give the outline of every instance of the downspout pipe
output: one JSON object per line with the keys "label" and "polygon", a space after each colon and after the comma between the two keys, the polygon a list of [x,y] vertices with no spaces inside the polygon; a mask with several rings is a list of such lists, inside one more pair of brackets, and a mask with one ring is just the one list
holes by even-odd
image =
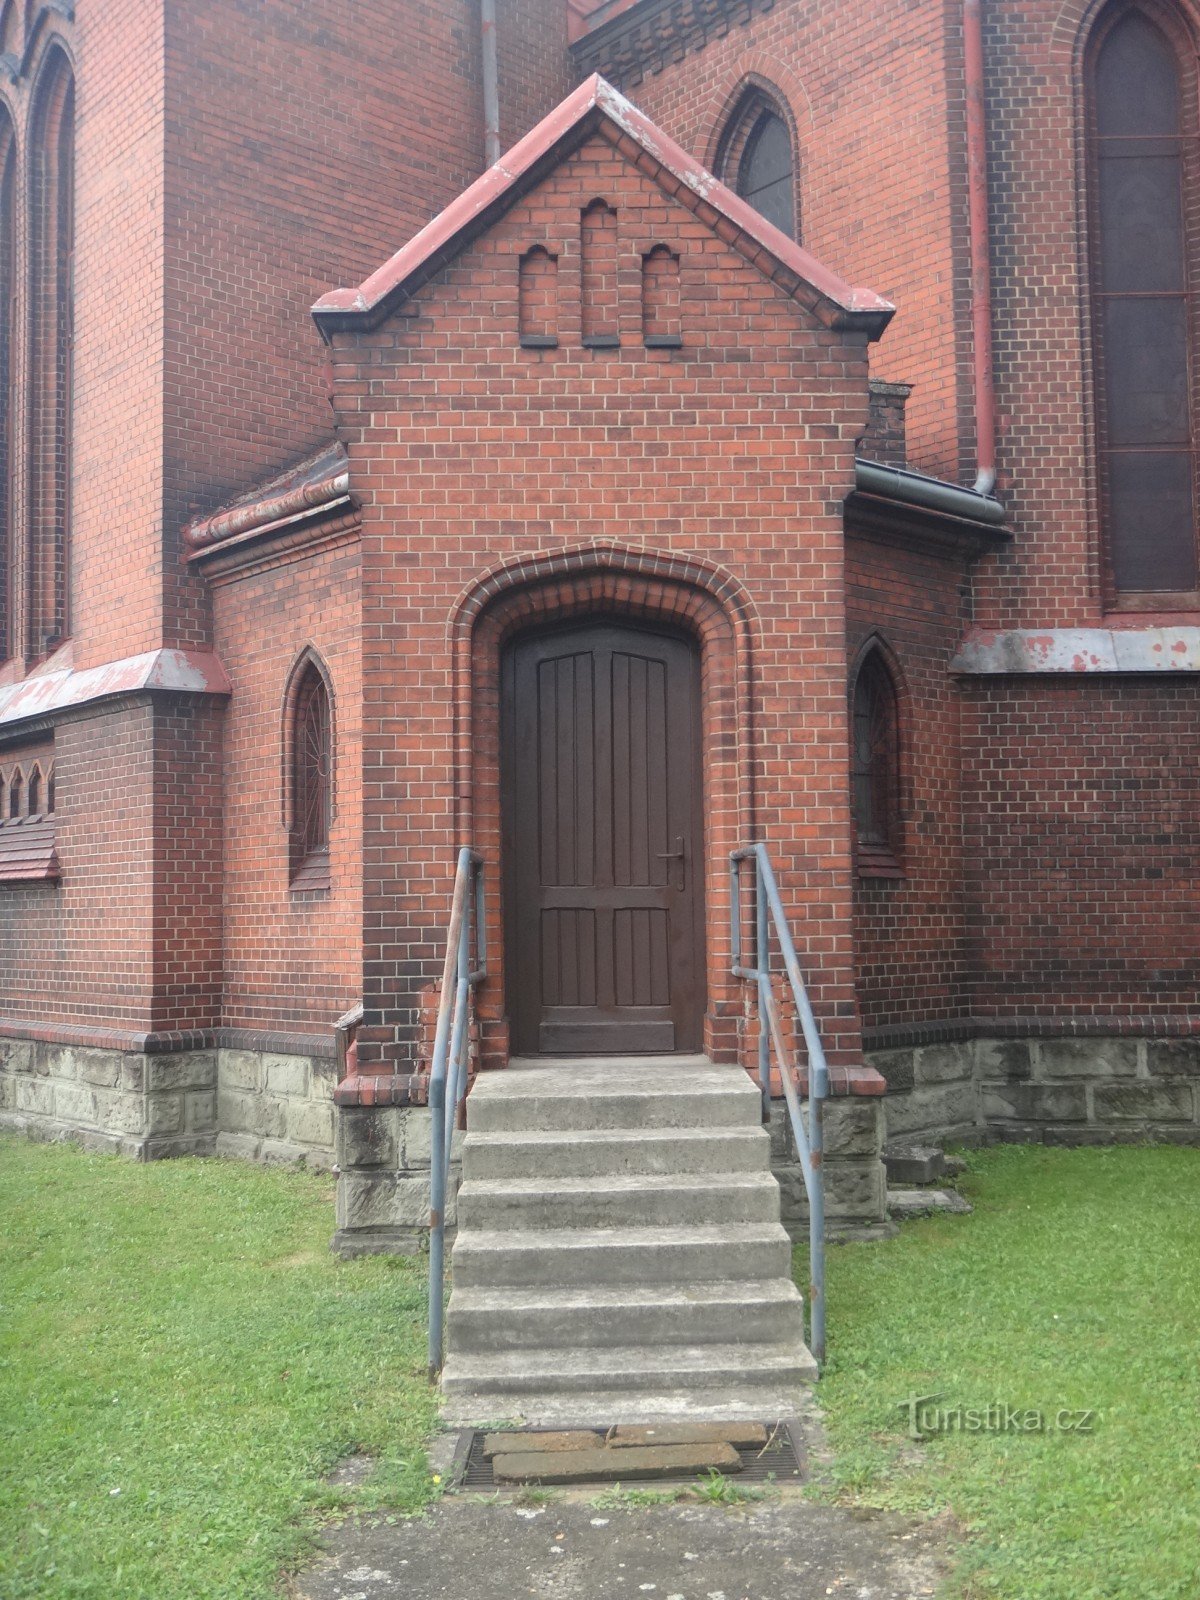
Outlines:
{"label": "downspout pipe", "polygon": [[484,127],[484,147],[485,169],[494,166],[501,156],[499,114],[498,65],[496,34],[496,11],[495,0],[481,0],[481,45]]}
{"label": "downspout pipe", "polygon": [[990,496],[996,482],[996,423],[993,355],[993,330],[987,170],[987,145],[981,0],[964,0],[963,23],[966,109],[967,172],[972,296],[973,374],[975,400],[977,473],[973,491]]}

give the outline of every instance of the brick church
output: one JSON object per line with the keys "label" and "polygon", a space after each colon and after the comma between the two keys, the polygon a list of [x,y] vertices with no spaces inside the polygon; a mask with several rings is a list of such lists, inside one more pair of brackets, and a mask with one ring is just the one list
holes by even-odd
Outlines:
{"label": "brick church", "polygon": [[[210,1153],[338,1166],[340,1247],[405,1249],[428,1213],[430,1039],[459,848],[482,858],[490,955],[471,1024],[477,1082],[515,1057],[753,1059],[747,985],[731,972],[730,854],[767,843],[833,1072],[827,1173],[834,1220],[881,1221],[885,1139],[1200,1140],[1200,472],[1200,6],[1180,0],[428,0],[2,0],[0,51],[0,1125],[144,1157]],[[801,1201],[781,1158],[785,1218]]]}

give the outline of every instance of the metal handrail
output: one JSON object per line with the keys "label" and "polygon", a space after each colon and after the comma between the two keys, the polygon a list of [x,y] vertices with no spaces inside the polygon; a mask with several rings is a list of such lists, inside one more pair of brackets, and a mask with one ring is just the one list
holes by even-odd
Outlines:
{"label": "metal handrail", "polygon": [[[436,1379],[442,1365],[443,1343],[445,1254],[445,1210],[452,1141],[459,1108],[466,1094],[471,989],[486,976],[486,926],[482,858],[465,846],[458,855],[439,1004],[428,1096],[431,1120],[430,1259],[428,1333],[428,1368],[431,1381]],[[470,965],[473,941],[476,965]]]}
{"label": "metal handrail", "polygon": [[[829,1076],[824,1052],[766,846],[762,842],[731,853],[731,945],[733,974],[756,983],[759,1014],[758,1072],[765,1122],[770,1113],[770,1058],[773,1045],[808,1199],[810,1240],[809,1345],[819,1366],[825,1361],[825,1237],[823,1166],[823,1105],[829,1091]],[[772,925],[792,991],[808,1055],[808,1121],[806,1127],[771,985],[769,937]],[[754,861],[754,966],[742,965],[742,864]]]}

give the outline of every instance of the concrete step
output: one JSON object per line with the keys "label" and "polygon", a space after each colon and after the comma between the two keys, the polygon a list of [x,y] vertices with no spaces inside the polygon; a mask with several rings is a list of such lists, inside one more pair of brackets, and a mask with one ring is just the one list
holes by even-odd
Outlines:
{"label": "concrete step", "polygon": [[770,1171],[754,1173],[643,1175],[582,1178],[528,1178],[467,1181],[458,1189],[458,1229],[572,1229],[648,1227],[779,1221],[781,1192]]}
{"label": "concrete step", "polygon": [[466,1356],[453,1352],[442,1372],[442,1388],[449,1396],[456,1392],[510,1396],[618,1388],[623,1391],[717,1389],[733,1384],[742,1389],[771,1388],[812,1381],[816,1376],[815,1362],[801,1339],[775,1344],[625,1345],[578,1350],[544,1347]]}
{"label": "concrete step", "polygon": [[582,1130],[747,1127],[761,1126],[761,1099],[746,1073],[736,1066],[715,1066],[704,1057],[645,1057],[543,1062],[534,1067],[514,1061],[506,1071],[480,1074],[466,1103],[468,1133],[547,1131],[560,1134]]}
{"label": "concrete step", "polygon": [[578,1288],[455,1288],[448,1305],[447,1326],[451,1347],[461,1355],[542,1347],[581,1349],[625,1344],[654,1346],[741,1343],[783,1344],[803,1335],[803,1300],[792,1282],[779,1278],[763,1281],[597,1286]]}
{"label": "concrete step", "polygon": [[577,1130],[569,1134],[558,1131],[467,1133],[462,1145],[463,1171],[466,1180],[612,1176],[626,1174],[721,1173],[769,1171],[771,1142],[765,1128],[749,1127]]}
{"label": "concrete step", "polygon": [[779,1221],[688,1226],[584,1229],[459,1229],[452,1255],[454,1288],[480,1286],[539,1287],[547,1284],[581,1286],[633,1283],[676,1283],[757,1280],[790,1276],[791,1243]]}

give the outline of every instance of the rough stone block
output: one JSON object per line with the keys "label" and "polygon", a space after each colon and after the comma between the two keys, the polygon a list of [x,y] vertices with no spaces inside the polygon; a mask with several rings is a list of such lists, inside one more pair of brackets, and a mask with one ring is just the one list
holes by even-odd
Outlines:
{"label": "rough stone block", "polygon": [[302,1145],[316,1146],[332,1150],[334,1133],[332,1104],[310,1101],[297,1105],[288,1106],[287,1124],[288,1138]]}
{"label": "rough stone block", "polygon": [[260,1149],[259,1159],[262,1163],[270,1165],[298,1165],[303,1164],[308,1153],[305,1147],[286,1139],[263,1139]]}
{"label": "rough stone block", "polygon": [[340,1229],[405,1225],[428,1225],[430,1200],[428,1179],[389,1172],[367,1174],[342,1172],[337,1187],[337,1224]]}
{"label": "rough stone block", "polygon": [[183,1052],[177,1055],[151,1056],[147,1058],[146,1088],[150,1091],[177,1092],[190,1089],[214,1089],[217,1084],[217,1053],[213,1051]]}
{"label": "rough stone block", "polygon": [[34,1049],[32,1041],[3,1038],[0,1042],[0,1073],[27,1073],[33,1071]]}
{"label": "rough stone block", "polygon": [[223,1130],[216,1135],[215,1153],[222,1157],[249,1160],[259,1159],[260,1142],[256,1137],[246,1134],[228,1132]]}
{"label": "rough stone block", "polygon": [[121,1077],[121,1053],[116,1051],[81,1049],[67,1049],[60,1055],[58,1075],[63,1078],[73,1078],[78,1082],[98,1087],[114,1088],[119,1085]]}
{"label": "rough stone block", "polygon": [[111,1131],[139,1135],[146,1132],[146,1100],[142,1095],[113,1091],[96,1090],[95,1095],[98,1126]]}
{"label": "rough stone block", "polygon": [[147,1109],[148,1113],[147,1127],[150,1134],[162,1134],[183,1132],[184,1123],[184,1106],[183,1097],[178,1095],[158,1095],[149,1100]]}
{"label": "rough stone block", "polygon": [[887,1150],[884,1155],[885,1167],[889,1186],[899,1187],[935,1183],[946,1175],[947,1165],[942,1149],[932,1146],[915,1146],[905,1149]]}
{"label": "rough stone block", "polygon": [[258,1052],[227,1049],[218,1051],[218,1089],[257,1092],[261,1087],[261,1058]]}
{"label": "rough stone block", "polygon": [[218,1094],[218,1124],[224,1131],[249,1133],[261,1137],[282,1137],[285,1131],[286,1113],[285,1103],[275,1099],[233,1091],[223,1091]]}
{"label": "rough stone block", "polygon": [[212,1090],[189,1092],[185,1098],[185,1115],[187,1128],[190,1132],[201,1133],[215,1132],[217,1125],[217,1094]]}
{"label": "rough stone block", "polygon": [[263,1058],[263,1080],[266,1091],[275,1095],[307,1099],[309,1094],[310,1062],[307,1057],[265,1054]]}
{"label": "rough stone block", "polygon": [[147,1058],[143,1055],[126,1054],[121,1057],[120,1088],[127,1092],[141,1093],[145,1089],[147,1074]]}
{"label": "rough stone block", "polygon": [[837,1099],[826,1102],[823,1118],[823,1126],[825,1150],[830,1156],[878,1156],[882,1147],[883,1135],[883,1098],[873,1098],[869,1100]]}
{"label": "rough stone block", "polygon": [[983,1080],[1026,1081],[1031,1077],[1032,1067],[1029,1041],[1023,1040],[980,1039],[974,1042],[976,1074]]}
{"label": "rough stone block", "polygon": [[1097,1120],[1102,1122],[1126,1120],[1133,1118],[1150,1121],[1192,1121],[1195,1114],[1193,1087],[1189,1084],[1139,1082],[1113,1085],[1098,1085],[1094,1091],[1094,1107]]}
{"label": "rough stone block", "polygon": [[339,1110],[335,1126],[337,1164],[344,1170],[357,1167],[397,1167],[402,1146],[403,1121],[410,1113],[395,1107],[384,1108],[346,1107]]}
{"label": "rough stone block", "polygon": [[[431,1158],[432,1117],[427,1108],[414,1108],[409,1111],[404,1128],[403,1164],[405,1168],[429,1167]],[[461,1144],[464,1136],[462,1130],[456,1130],[452,1138],[451,1151],[452,1163],[461,1160]]]}
{"label": "rough stone block", "polygon": [[1200,1077],[1200,1038],[1149,1040],[1146,1046],[1148,1071],[1154,1076],[1169,1077],[1173,1076]]}
{"label": "rough stone block", "polygon": [[16,1091],[15,1104],[17,1110],[53,1117],[55,1106],[55,1094],[54,1085],[51,1081],[33,1076],[21,1076],[16,1081]]}
{"label": "rough stone block", "polygon": [[0,1110],[10,1110],[14,1108],[16,1103],[16,1081],[14,1077],[6,1074],[0,1074]]}
{"label": "rough stone block", "polygon": [[1082,1084],[1048,1084],[1033,1083],[985,1087],[982,1092],[983,1115],[988,1122],[1013,1121],[1038,1124],[1064,1122],[1085,1122],[1088,1116],[1086,1087]]}
{"label": "rough stone block", "polygon": [[978,1099],[975,1086],[971,1083],[922,1087],[896,1096],[886,1095],[883,1100],[886,1123],[886,1138],[889,1143],[906,1134],[923,1133],[939,1137],[956,1133],[975,1124],[978,1116]]}
{"label": "rough stone block", "polygon": [[876,1070],[886,1079],[889,1091],[913,1089],[915,1081],[915,1052],[911,1049],[865,1053],[864,1063]]}
{"label": "rough stone block", "polygon": [[1039,1079],[1074,1078],[1098,1079],[1134,1076],[1137,1065],[1137,1041],[1133,1039],[1083,1038],[1036,1041],[1034,1048]]}
{"label": "rough stone block", "polygon": [[102,1126],[96,1091],[87,1087],[60,1080],[52,1085],[53,1114],[63,1122],[82,1127],[89,1126]]}
{"label": "rough stone block", "polygon": [[332,1101],[333,1093],[337,1083],[338,1066],[336,1061],[319,1058],[314,1058],[311,1063],[311,1079],[310,1092],[312,1099],[320,1101]]}
{"label": "rough stone block", "polygon": [[939,1084],[972,1078],[974,1069],[972,1044],[968,1041],[937,1044],[920,1048],[915,1053],[915,1076],[917,1084]]}

